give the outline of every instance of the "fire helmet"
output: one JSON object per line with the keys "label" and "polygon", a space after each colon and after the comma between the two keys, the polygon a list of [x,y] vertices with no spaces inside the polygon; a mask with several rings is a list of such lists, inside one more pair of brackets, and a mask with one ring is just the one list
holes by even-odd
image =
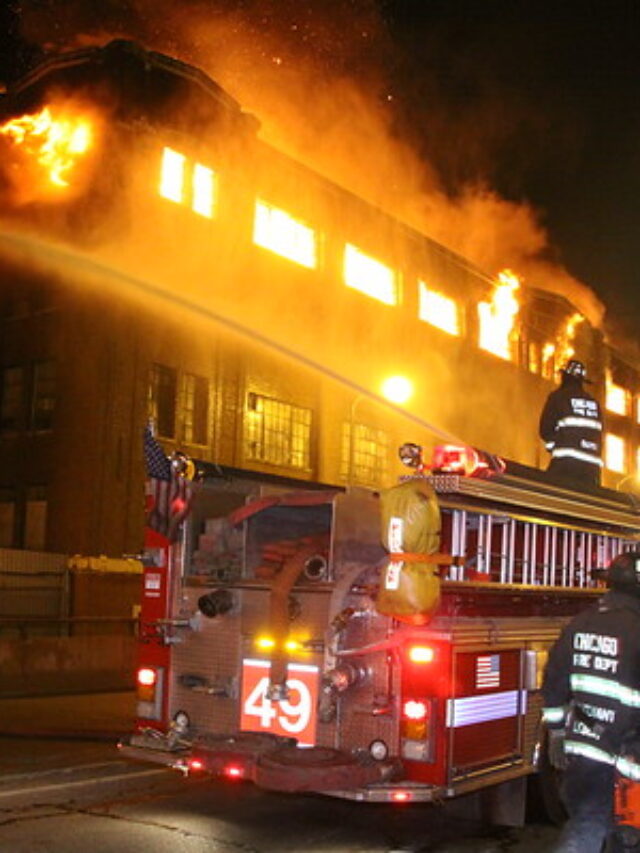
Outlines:
{"label": "fire helmet", "polygon": [[574,359],[570,359],[561,370],[564,375],[571,376],[583,381],[587,381],[587,373],[585,365],[580,361]]}
{"label": "fire helmet", "polygon": [[635,594],[640,596],[640,553],[633,551],[623,553],[614,558],[609,565],[608,570],[608,579],[609,585],[612,589]]}

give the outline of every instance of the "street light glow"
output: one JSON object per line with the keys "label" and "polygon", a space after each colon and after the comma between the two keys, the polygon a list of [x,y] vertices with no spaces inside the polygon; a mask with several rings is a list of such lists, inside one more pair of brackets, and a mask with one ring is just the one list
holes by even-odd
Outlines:
{"label": "street light glow", "polygon": [[382,385],[382,393],[385,398],[391,402],[400,405],[406,403],[411,397],[413,393],[413,384],[407,377],[397,375],[387,378]]}

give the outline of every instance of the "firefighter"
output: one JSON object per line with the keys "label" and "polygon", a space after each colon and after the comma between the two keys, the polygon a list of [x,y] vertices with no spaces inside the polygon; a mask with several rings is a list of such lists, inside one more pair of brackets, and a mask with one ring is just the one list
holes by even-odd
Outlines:
{"label": "firefighter", "polygon": [[572,359],[561,370],[562,376],[561,385],[548,396],[540,418],[539,433],[551,455],[551,461],[547,471],[562,479],[568,479],[579,486],[598,486],[600,481],[602,438],[602,417],[599,403],[584,389],[583,384],[589,381],[586,376],[586,368],[582,362]]}
{"label": "firefighter", "polygon": [[554,853],[600,853],[602,843],[609,834],[611,846],[607,850],[621,849],[613,829],[614,770],[630,778],[640,777],[640,766],[625,753],[625,743],[635,739],[640,731],[640,552],[627,552],[616,557],[610,564],[608,573],[609,591],[593,606],[577,615],[565,628],[551,650],[542,686],[544,702],[543,719],[547,727],[550,758],[553,765],[564,770],[563,796],[569,817]]}

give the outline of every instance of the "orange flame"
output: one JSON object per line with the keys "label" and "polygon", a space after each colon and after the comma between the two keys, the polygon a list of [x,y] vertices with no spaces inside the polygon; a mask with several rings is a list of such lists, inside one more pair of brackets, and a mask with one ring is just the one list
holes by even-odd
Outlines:
{"label": "orange flame", "polygon": [[516,327],[516,319],[520,306],[514,293],[520,288],[520,279],[511,271],[507,269],[500,272],[492,297],[491,302],[481,302],[478,306],[478,311],[480,328],[479,333],[479,346],[484,349],[506,360],[512,360],[512,342]]}
{"label": "orange flame", "polygon": [[547,342],[544,346],[542,354],[542,374],[545,378],[553,379],[555,371],[576,355],[574,345],[577,326],[586,319],[579,312],[575,312],[567,321],[557,336],[555,343]]}
{"label": "orange flame", "polygon": [[575,355],[575,349],[573,345],[578,324],[584,321],[584,317],[576,311],[567,321],[558,338],[558,344],[556,350],[559,363],[564,364]]}
{"label": "orange flame", "polygon": [[27,115],[10,120],[0,127],[0,134],[6,136],[17,146],[23,146],[25,151],[37,161],[47,173],[51,183],[59,187],[69,186],[68,174],[79,158],[90,149],[93,139],[92,124],[86,118],[67,116],[54,116],[49,107],[45,107],[39,113]]}

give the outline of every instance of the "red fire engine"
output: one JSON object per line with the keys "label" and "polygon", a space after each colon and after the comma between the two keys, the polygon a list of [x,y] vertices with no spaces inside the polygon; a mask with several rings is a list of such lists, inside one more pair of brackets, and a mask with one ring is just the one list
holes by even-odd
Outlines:
{"label": "red fire engine", "polygon": [[170,763],[179,768],[247,779],[271,790],[315,792],[362,801],[435,801],[490,789],[517,810],[521,808],[526,777],[541,770],[540,683],[547,652],[565,620],[600,594],[598,572],[619,552],[637,547],[640,516],[629,496],[601,489],[580,494],[549,481],[543,473],[502,461],[468,448],[441,446],[427,471],[416,445],[404,445],[401,456],[415,471],[385,493],[331,487],[203,464],[191,511],[175,541],[148,530],[141,622],[137,729],[123,748],[128,755]]}

